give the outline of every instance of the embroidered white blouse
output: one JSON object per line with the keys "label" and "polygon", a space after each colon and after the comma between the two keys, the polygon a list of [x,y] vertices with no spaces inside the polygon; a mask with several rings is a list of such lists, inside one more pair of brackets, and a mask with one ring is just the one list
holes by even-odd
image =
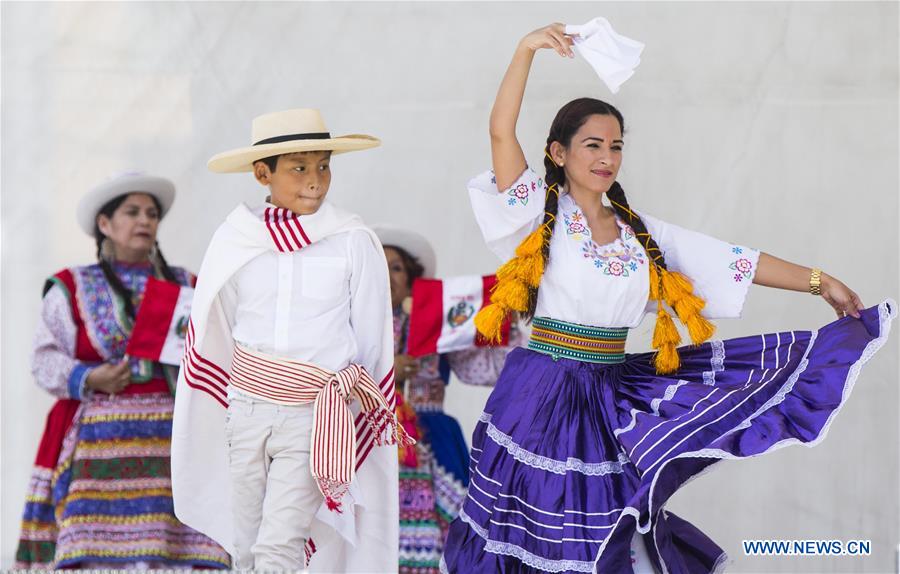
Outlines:
{"label": "embroidered white blouse", "polygon": [[[556,221],[550,247],[550,258],[539,289],[535,315],[585,325],[603,327],[637,327],[647,312],[656,312],[656,301],[649,301],[649,261],[646,253],[631,227],[616,216],[621,235],[611,243],[600,245],[593,241],[585,216],[570,194],[563,190],[560,194]],[[707,302],[702,315],[710,319],[739,317],[750,285],[755,274],[759,256],[758,250],[732,244],[660,220],[642,211],[634,210],[641,217],[663,254],[669,270],[681,272],[691,280],[696,293]],[[518,244],[543,222],[546,186],[541,176],[528,167],[506,191],[499,192],[492,171],[484,172],[468,183],[470,198],[477,221],[489,248],[504,261],[512,257]]]}
{"label": "embroidered white blouse", "polygon": [[[372,318],[373,310],[381,310],[388,295],[379,287],[387,284],[387,268],[368,235],[361,229],[324,237],[299,251],[282,253],[269,251],[253,259],[232,276],[219,293],[220,300],[235,341],[244,346],[283,358],[306,361],[336,371],[353,362],[369,365],[375,363],[384,323]],[[252,211],[260,218],[265,208],[274,206],[266,204]]]}

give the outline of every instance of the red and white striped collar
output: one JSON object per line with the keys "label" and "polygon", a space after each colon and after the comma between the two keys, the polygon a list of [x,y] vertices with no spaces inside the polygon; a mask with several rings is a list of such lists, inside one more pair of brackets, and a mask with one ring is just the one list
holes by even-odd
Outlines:
{"label": "red and white striped collar", "polygon": [[280,208],[268,202],[252,211],[265,225],[272,243],[278,252],[291,252],[298,251],[312,243],[302,223],[300,216],[285,208]]}
{"label": "red and white striped collar", "polygon": [[[240,233],[233,238],[241,245],[255,249],[266,249],[281,253],[290,253],[299,251],[308,246],[333,235],[357,229],[368,231],[360,217],[325,201],[315,214],[297,215],[290,211],[268,203],[253,207],[242,203],[231,212],[225,222],[227,227]],[[229,250],[237,249],[238,244],[234,244]]]}

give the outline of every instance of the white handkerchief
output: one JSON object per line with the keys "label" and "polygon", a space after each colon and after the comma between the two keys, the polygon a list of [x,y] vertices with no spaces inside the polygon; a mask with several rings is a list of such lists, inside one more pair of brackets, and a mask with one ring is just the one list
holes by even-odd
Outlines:
{"label": "white handkerchief", "polygon": [[634,70],[640,62],[640,56],[645,44],[616,33],[605,18],[597,17],[582,25],[566,25],[565,34],[573,36],[575,50],[585,58],[613,93],[617,93],[621,85],[634,74]]}

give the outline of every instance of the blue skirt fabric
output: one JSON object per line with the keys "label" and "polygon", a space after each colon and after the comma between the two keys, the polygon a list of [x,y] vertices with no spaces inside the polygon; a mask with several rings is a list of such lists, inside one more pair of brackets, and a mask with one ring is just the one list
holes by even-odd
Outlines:
{"label": "blue skirt fabric", "polygon": [[456,517],[465,494],[465,490],[469,485],[469,449],[466,445],[466,440],[456,419],[442,412],[424,411],[418,413],[419,425],[422,429],[424,442],[430,445],[437,471],[435,479],[435,501],[439,512],[448,523]]}
{"label": "blue skirt fabric", "polygon": [[791,444],[813,445],[823,439],[831,422],[849,396],[861,368],[884,343],[897,310],[892,300],[862,311],[862,319],[842,318],[816,331],[791,331],[716,341],[679,349],[683,366],[671,376],[657,376],[652,364],[653,353],[629,354],[622,363],[607,366],[557,358],[521,348],[512,352],[474,432],[468,495],[458,518],[451,525],[441,566],[443,572],[631,572],[630,544],[636,530],[641,534],[654,568],[674,574],[717,571],[725,562],[726,553],[698,529],[662,508],[676,490],[719,460],[757,456]]}

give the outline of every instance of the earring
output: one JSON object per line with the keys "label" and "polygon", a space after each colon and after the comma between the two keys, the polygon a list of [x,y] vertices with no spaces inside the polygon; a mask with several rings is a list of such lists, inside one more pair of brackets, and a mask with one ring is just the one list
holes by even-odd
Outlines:
{"label": "earring", "polygon": [[115,253],[114,246],[113,242],[106,236],[101,242],[100,251],[100,257],[105,261],[110,263],[114,261],[115,257]]}

